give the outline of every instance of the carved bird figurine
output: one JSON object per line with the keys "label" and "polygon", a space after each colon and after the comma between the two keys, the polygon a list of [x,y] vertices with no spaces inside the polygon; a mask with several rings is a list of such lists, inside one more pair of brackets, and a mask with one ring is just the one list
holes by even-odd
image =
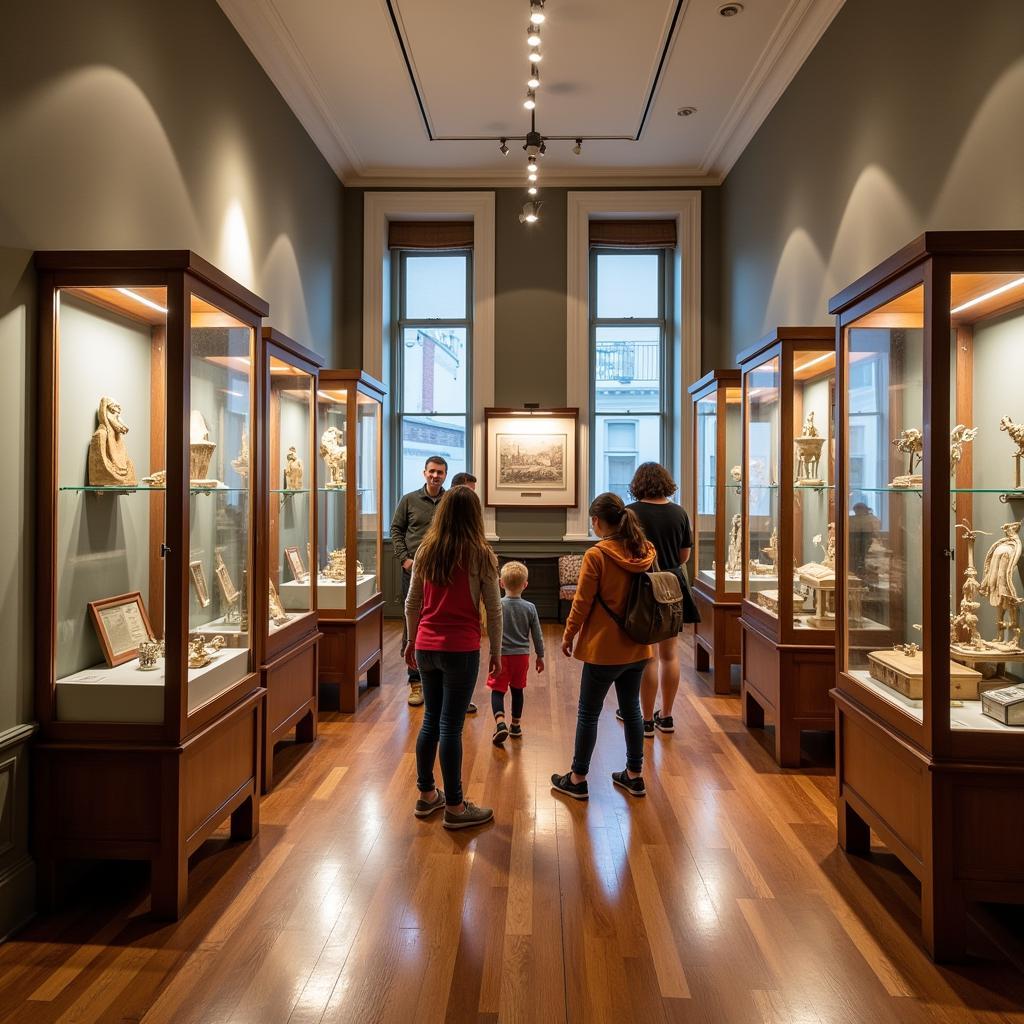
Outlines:
{"label": "carved bird figurine", "polygon": [[1018,446],[1018,451],[1017,455],[1024,456],[1024,424],[1017,424],[1013,422],[1009,416],[1003,416],[1000,420],[1000,432],[1007,432],[1009,436]]}

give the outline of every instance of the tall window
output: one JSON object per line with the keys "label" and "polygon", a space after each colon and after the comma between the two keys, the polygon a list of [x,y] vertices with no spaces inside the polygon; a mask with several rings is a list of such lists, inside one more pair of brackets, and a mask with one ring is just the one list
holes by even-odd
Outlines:
{"label": "tall window", "polygon": [[448,463],[450,476],[467,468],[469,438],[471,323],[471,251],[462,250],[398,252],[394,293],[397,305],[393,391],[395,398],[395,451],[401,452],[395,501],[403,494],[422,486],[424,462],[431,455],[441,455]]}
{"label": "tall window", "polygon": [[671,456],[668,425],[671,421],[670,394],[664,383],[670,379],[669,317],[665,250],[617,250],[596,248],[591,249],[591,438],[593,494],[610,490],[629,502],[628,485],[638,464],[649,460],[667,464]]}

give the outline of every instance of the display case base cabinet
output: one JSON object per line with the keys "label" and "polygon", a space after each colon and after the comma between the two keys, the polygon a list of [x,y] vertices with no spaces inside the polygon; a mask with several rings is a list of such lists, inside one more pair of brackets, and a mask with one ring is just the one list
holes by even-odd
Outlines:
{"label": "display case base cabinet", "polygon": [[313,743],[317,735],[318,689],[318,651],[319,633],[313,633],[291,647],[261,669],[261,682],[266,690],[262,737],[262,792],[266,793],[273,787],[274,769],[274,746],[294,731],[298,743]]}
{"label": "display case base cabinet", "polygon": [[259,689],[179,746],[52,742],[41,742],[35,746],[35,852],[39,867],[40,902],[50,908],[58,901],[59,866],[66,861],[81,859],[148,860],[151,865],[152,914],[160,918],[177,920],[183,912],[188,898],[188,858],[230,816],[232,839],[251,839],[258,833],[263,689]]}
{"label": "display case base cabinet", "polygon": [[967,952],[968,920],[972,903],[1024,903],[1024,817],[1019,813],[1024,799],[1024,767],[993,763],[940,762],[903,740],[882,722],[836,692],[836,721],[839,846],[850,854],[868,854],[871,829],[921,883],[921,940],[935,961],[963,960]]}
{"label": "display case base cabinet", "polygon": [[695,625],[695,668],[701,672],[712,672],[714,693],[727,694],[732,692],[731,675],[732,666],[741,663],[741,644],[739,618],[741,606],[737,603],[722,603],[711,600],[695,587],[693,594],[702,620]]}
{"label": "display case base cabinet", "polygon": [[320,620],[319,626],[322,636],[319,655],[319,684],[338,687],[338,708],[346,714],[357,711],[359,679],[366,674],[368,686],[380,686],[383,633],[383,606],[381,604],[350,620]]}
{"label": "display case base cabinet", "polygon": [[834,730],[834,709],[830,697],[835,675],[835,653],[833,647],[780,646],[745,619],[740,618],[742,647],[741,704],[743,723],[751,729],[774,725],[774,757],[781,767],[799,767],[801,731],[806,730]]}

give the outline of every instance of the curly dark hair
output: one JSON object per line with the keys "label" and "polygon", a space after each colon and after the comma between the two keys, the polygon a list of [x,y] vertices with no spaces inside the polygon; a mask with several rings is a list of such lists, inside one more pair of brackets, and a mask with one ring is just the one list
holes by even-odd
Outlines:
{"label": "curly dark hair", "polygon": [[665,497],[670,499],[678,489],[677,485],[665,468],[658,463],[651,461],[643,463],[637,468],[629,485],[629,492],[635,500],[640,500]]}

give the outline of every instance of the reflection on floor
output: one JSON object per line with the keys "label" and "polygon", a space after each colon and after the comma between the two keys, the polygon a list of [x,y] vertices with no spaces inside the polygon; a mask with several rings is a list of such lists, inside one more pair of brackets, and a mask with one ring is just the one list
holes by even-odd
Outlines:
{"label": "reflection on floor", "polygon": [[278,750],[278,785],[264,801],[260,837],[250,845],[211,840],[193,860],[187,916],[171,926],[148,919],[145,868],[107,866],[77,887],[65,912],[36,922],[0,949],[0,1021],[236,1022],[503,1021],[544,1022],[715,1021],[723,1024],[1024,1021],[1024,981],[1007,966],[981,961],[951,971],[932,966],[918,945],[918,897],[912,879],[886,854],[850,861],[836,849],[829,738],[806,750],[803,773],[781,771],[739,720],[739,697],[717,697],[693,674],[690,641],[683,643],[684,680],[675,711],[676,733],[648,741],[647,798],[639,801],[612,787],[608,774],[624,765],[624,741],[609,697],[591,777],[589,805],[554,797],[548,775],[569,766],[579,668],[559,655],[557,626],[545,626],[550,672],[528,682],[523,740],[494,750],[484,685],[477,688],[481,714],[467,725],[464,772],[469,798],[495,807],[495,823],[467,835],[414,819],[414,743],[421,711],[407,707],[397,624],[387,624],[384,686],[364,694],[357,716],[321,712],[321,738],[313,750],[286,745]]}

